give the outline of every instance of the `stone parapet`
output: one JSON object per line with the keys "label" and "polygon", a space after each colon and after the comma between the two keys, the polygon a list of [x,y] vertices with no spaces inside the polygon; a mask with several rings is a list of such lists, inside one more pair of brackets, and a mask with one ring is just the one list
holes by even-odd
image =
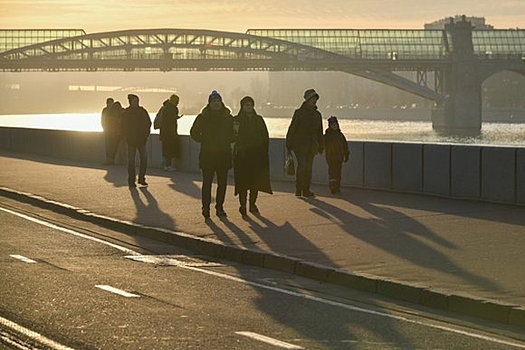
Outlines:
{"label": "stone parapet", "polygon": [[[400,142],[348,141],[351,154],[349,162],[344,164],[342,186],[387,190],[448,197],[525,205],[525,148],[520,147],[416,143]],[[103,133],[97,132],[80,132],[74,131],[0,127],[0,148],[15,151],[60,158],[76,159],[103,163],[105,158]],[[188,136],[181,135],[181,155],[176,164],[179,171],[199,172],[198,163],[199,145]],[[293,181],[294,177],[287,176],[284,172],[285,145],[283,139],[271,139],[269,151],[271,160],[270,169],[272,180]],[[149,166],[161,168],[162,160],[160,141],[157,134],[152,134],[148,141]],[[319,184],[328,184],[327,166],[323,155],[317,155],[314,162],[313,182]],[[121,144],[116,162],[123,165],[126,161],[125,146]]]}

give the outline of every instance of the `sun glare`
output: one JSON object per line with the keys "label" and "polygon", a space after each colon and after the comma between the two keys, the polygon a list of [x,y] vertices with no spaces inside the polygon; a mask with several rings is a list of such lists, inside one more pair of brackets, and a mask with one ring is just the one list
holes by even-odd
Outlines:
{"label": "sun glare", "polygon": [[46,129],[59,130],[69,130],[91,132],[99,132],[103,130],[100,124],[100,116],[96,113],[90,113],[84,114],[80,113],[76,114],[70,113],[65,114],[50,114],[6,115],[1,117],[1,126],[14,127]]}

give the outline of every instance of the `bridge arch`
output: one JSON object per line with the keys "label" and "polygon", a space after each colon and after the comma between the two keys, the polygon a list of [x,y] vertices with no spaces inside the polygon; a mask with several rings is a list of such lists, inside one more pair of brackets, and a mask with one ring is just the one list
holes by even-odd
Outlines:
{"label": "bridge arch", "polygon": [[145,29],[87,34],[44,42],[0,53],[0,69],[11,71],[43,70],[48,71],[97,71],[120,70],[128,71],[141,70],[153,70],[168,71],[177,70],[200,71],[218,70],[317,71],[340,71],[389,85],[431,100],[441,100],[441,94],[421,84],[395,74],[384,67],[375,67],[365,60],[360,60],[319,48],[276,38],[267,37],[250,34],[192,29]]}
{"label": "bridge arch", "polygon": [[7,51],[0,54],[0,61],[4,67],[9,66],[9,62],[15,63],[18,69],[74,69],[105,70],[118,68],[144,70],[154,69],[167,70],[211,70],[215,69],[264,70],[302,70],[313,69],[316,62],[347,61],[346,57],[316,48],[272,38],[260,37],[248,34],[203,30],[179,29],[145,29],[97,33],[59,39]]}
{"label": "bridge arch", "polygon": [[478,73],[480,81],[483,82],[490,77],[494,75],[502,72],[507,71],[519,74],[525,76],[525,60],[485,60],[480,63],[480,68],[478,69]]}

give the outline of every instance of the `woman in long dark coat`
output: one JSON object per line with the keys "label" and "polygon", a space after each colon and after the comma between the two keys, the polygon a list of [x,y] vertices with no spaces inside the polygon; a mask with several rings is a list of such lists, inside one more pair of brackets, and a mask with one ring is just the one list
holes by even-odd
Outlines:
{"label": "woman in long dark coat", "polygon": [[179,150],[179,139],[177,131],[178,125],[177,120],[180,118],[178,109],[179,97],[173,93],[170,98],[163,103],[162,112],[162,119],[159,138],[160,138],[162,145],[163,165],[165,171],[174,171],[175,169],[172,165],[172,158],[178,158]]}
{"label": "woman in long dark coat", "polygon": [[235,118],[235,122],[239,127],[234,152],[235,195],[239,194],[239,200],[240,206],[239,211],[242,215],[246,215],[247,211],[246,204],[249,191],[249,211],[256,214],[260,212],[256,204],[259,190],[260,191],[272,194],[270,182],[269,163],[269,157],[268,153],[269,145],[269,134],[263,118],[257,114],[254,108],[254,99],[246,95],[241,101],[241,108],[238,114]]}

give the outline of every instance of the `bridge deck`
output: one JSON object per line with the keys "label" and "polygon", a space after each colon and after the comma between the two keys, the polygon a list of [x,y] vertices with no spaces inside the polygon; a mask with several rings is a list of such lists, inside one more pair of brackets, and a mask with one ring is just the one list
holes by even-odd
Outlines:
{"label": "bridge deck", "polygon": [[[249,29],[245,34],[269,38],[278,39],[300,44],[357,59],[395,59],[399,58],[410,59],[438,59],[447,56],[452,48],[452,41],[448,32],[444,30],[398,30],[380,29],[374,30],[364,29],[360,30],[356,29]],[[514,56],[525,56],[525,30],[473,30],[473,37],[474,53],[479,56],[488,58]],[[81,29],[24,29],[22,30],[0,30],[0,52],[5,52],[10,50],[61,39],[86,36],[86,32]]]}

